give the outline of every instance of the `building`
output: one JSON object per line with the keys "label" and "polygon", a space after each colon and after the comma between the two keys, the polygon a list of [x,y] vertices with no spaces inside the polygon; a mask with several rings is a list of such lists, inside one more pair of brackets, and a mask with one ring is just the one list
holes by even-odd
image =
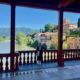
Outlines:
{"label": "building", "polygon": [[64,18],[66,19],[63,19],[63,30],[69,30],[73,29],[78,28],[77,23],[71,23],[69,19],[68,18]]}
{"label": "building", "polygon": [[[58,44],[58,33],[46,32],[44,33],[40,33],[35,35],[35,38],[38,42],[39,43],[43,44],[46,43],[48,50],[50,48],[51,44]],[[67,39],[66,38],[66,34],[64,32],[63,34],[63,40]]]}
{"label": "building", "polygon": [[38,33],[37,35],[36,33],[34,40],[35,38],[38,42],[38,43],[42,42],[40,40],[40,35],[43,33]]}
{"label": "building", "polygon": [[67,43],[70,49],[75,48],[80,48],[80,37],[70,37],[68,38],[67,39]]}
{"label": "building", "polygon": [[51,42],[51,35],[54,33],[50,32],[46,32],[44,33],[40,33],[35,35],[35,39],[39,42],[38,43],[40,42],[42,44],[46,43],[48,50],[50,48]]}
{"label": "building", "polygon": [[[65,32],[67,30],[73,30],[78,29],[78,27],[77,23],[71,23],[69,19],[68,18],[64,18],[66,19],[63,19],[63,32]],[[54,33],[59,31],[58,30],[57,28],[57,30],[53,30]],[[80,29],[79,28],[79,30],[80,30]]]}
{"label": "building", "polygon": [[[51,44],[54,44],[52,45],[57,44],[58,44],[58,33],[55,33],[51,35]],[[63,40],[67,39],[66,38],[66,34],[64,32],[63,34]]]}

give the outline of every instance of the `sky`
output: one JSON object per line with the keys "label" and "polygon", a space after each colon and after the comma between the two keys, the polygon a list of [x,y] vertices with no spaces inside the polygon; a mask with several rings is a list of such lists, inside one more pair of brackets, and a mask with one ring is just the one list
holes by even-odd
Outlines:
{"label": "sky", "polygon": [[[39,9],[30,8],[24,7],[20,7],[16,6],[16,13],[15,26],[18,27],[24,27],[28,28],[37,29],[43,28],[43,30],[45,26],[48,22],[49,23],[53,25],[58,24],[58,12],[56,11],[45,10]],[[0,4],[0,28],[9,28],[11,25],[11,21],[10,23],[11,17],[11,6],[9,5],[4,5]],[[70,20],[70,22],[75,23],[79,22],[78,21],[78,18],[80,18],[80,14],[74,13],[72,13],[64,12],[63,20],[65,18],[69,18]]]}

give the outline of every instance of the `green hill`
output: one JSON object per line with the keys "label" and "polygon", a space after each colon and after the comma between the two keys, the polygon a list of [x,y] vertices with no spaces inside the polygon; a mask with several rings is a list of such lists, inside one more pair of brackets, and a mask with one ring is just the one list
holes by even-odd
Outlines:
{"label": "green hill", "polygon": [[[37,31],[38,33],[39,31],[40,30],[33,29],[22,27],[18,28],[15,29],[15,33],[16,35],[19,31],[25,34],[26,35],[29,33],[33,33]],[[9,37],[10,35],[10,28],[0,28],[0,36],[4,36]]]}

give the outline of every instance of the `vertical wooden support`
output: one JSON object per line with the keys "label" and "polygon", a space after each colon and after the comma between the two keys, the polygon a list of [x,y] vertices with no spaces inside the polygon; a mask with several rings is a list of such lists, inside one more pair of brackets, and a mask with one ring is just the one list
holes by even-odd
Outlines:
{"label": "vertical wooden support", "polygon": [[48,63],[49,61],[49,50],[48,52]]}
{"label": "vertical wooden support", "polygon": [[8,57],[6,57],[6,62],[5,66],[6,64],[5,71],[8,71]]}
{"label": "vertical wooden support", "polygon": [[3,66],[3,62],[2,61],[3,57],[0,57],[0,71],[3,71],[3,67],[1,66]]}
{"label": "vertical wooden support", "polygon": [[10,67],[10,71],[13,72],[14,72],[14,62],[15,50],[15,3],[13,2],[11,2],[11,49],[10,56],[11,54],[10,58],[11,57]]}
{"label": "vertical wooden support", "polygon": [[21,59],[21,52],[20,54],[19,57],[20,55],[19,61],[19,65],[21,65],[22,64]]}
{"label": "vertical wooden support", "polygon": [[32,57],[33,53],[31,51],[31,65],[33,62],[33,55]]}
{"label": "vertical wooden support", "polygon": [[46,52],[44,52],[44,62],[46,62]]}
{"label": "vertical wooden support", "polygon": [[62,45],[63,33],[63,10],[62,9],[58,12],[59,14],[59,20],[58,33],[58,65],[62,67],[64,66],[64,61],[62,57]]}
{"label": "vertical wooden support", "polygon": [[24,54],[23,61],[24,66],[25,64],[25,53],[23,53]]}
{"label": "vertical wooden support", "polygon": [[27,64],[29,64],[29,51],[27,54]]}
{"label": "vertical wooden support", "polygon": [[36,52],[34,52],[34,63],[36,63]]}
{"label": "vertical wooden support", "polygon": [[19,70],[18,61],[18,56],[16,56],[16,70]]}
{"label": "vertical wooden support", "polygon": [[51,63],[52,61],[52,50],[51,52]]}

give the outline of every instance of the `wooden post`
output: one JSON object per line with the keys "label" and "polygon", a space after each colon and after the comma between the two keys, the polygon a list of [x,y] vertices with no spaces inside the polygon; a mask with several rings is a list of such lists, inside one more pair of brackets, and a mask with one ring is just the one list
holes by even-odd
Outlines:
{"label": "wooden post", "polygon": [[62,58],[62,45],[63,33],[63,10],[62,9],[58,12],[59,14],[59,21],[58,34],[58,65],[63,67],[64,65],[64,60]]}
{"label": "wooden post", "polygon": [[13,2],[11,2],[11,52],[10,53],[11,57],[10,70],[12,72],[14,72],[14,62],[15,50],[15,3]]}

